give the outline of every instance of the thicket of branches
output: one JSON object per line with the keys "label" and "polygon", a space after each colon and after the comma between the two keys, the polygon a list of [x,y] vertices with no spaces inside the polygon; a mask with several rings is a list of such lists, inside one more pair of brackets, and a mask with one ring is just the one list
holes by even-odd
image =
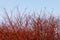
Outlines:
{"label": "thicket of branches", "polygon": [[[40,17],[41,15],[37,17],[35,15],[33,16],[32,15],[26,15],[22,17],[23,16],[17,15],[17,17],[15,17],[14,21],[9,16],[5,9],[5,13],[6,13],[6,18],[4,18],[4,21],[3,20],[1,26],[0,26],[0,40],[60,40],[60,29],[59,28],[60,28],[60,20],[55,18],[54,16],[51,16],[49,18],[45,18],[45,17],[43,18]],[[7,19],[6,19],[7,18]]]}

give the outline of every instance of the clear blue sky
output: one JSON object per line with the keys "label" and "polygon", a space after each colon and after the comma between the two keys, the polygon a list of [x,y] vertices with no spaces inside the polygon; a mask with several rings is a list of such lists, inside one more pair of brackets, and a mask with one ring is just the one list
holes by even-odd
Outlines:
{"label": "clear blue sky", "polygon": [[[46,7],[47,11],[51,11],[52,9],[53,8],[54,8],[54,12],[59,15],[60,11],[60,0],[0,0],[0,12],[2,9],[3,8],[7,8],[7,10],[9,10],[16,7],[17,6],[21,7],[20,8],[20,10],[22,10],[27,7],[29,10],[34,10],[35,8],[35,11],[39,11],[45,7]],[[1,12],[0,13],[1,15]]]}

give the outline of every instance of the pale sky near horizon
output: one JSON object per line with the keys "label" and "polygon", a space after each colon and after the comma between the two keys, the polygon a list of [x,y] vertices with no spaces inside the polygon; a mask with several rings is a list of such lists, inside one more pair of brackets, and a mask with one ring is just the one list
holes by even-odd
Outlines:
{"label": "pale sky near horizon", "polygon": [[40,10],[45,8],[43,7],[46,7],[46,11],[52,11],[52,9],[53,8],[55,10],[53,10],[55,13],[53,14],[58,15],[60,15],[60,0],[0,0],[0,15],[3,13],[1,13],[3,8],[6,8],[8,10],[15,8],[17,6],[19,6],[20,10],[22,10],[23,12],[24,8],[28,8],[28,10],[32,10],[31,11],[33,10],[36,11],[40,11]]}

